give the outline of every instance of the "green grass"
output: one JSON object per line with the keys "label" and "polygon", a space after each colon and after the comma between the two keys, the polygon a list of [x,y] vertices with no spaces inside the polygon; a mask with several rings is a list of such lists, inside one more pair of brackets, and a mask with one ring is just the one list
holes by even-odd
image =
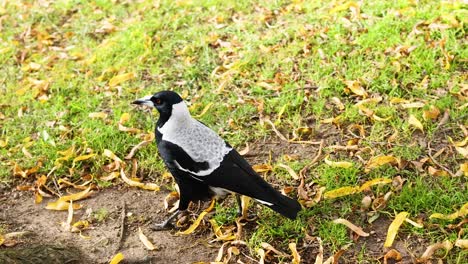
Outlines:
{"label": "green grass", "polygon": [[[446,149],[436,160],[454,173],[465,160],[449,143],[447,137],[460,141],[464,138],[460,125],[466,124],[466,59],[468,52],[464,39],[467,19],[466,5],[461,2],[419,1],[374,1],[360,3],[360,17],[355,17],[350,8],[340,8],[346,1],[261,1],[255,4],[248,1],[162,1],[157,7],[150,1],[121,4],[102,0],[98,1],[53,1],[48,6],[35,3],[6,2],[0,9],[3,15],[0,54],[0,182],[13,187],[24,181],[13,174],[14,163],[27,170],[42,161],[38,172],[30,175],[26,181],[32,184],[36,177],[54,170],[53,177],[67,178],[80,183],[85,175],[93,175],[100,186],[124,184],[118,180],[108,182],[98,179],[109,174],[103,167],[110,160],[102,155],[106,148],[122,158],[152,130],[158,114],[140,111],[129,104],[136,98],[166,89],[175,90],[185,96],[194,115],[198,115],[211,103],[210,109],[200,119],[237,148],[260,139],[277,140],[271,128],[259,119],[268,117],[286,137],[291,138],[298,127],[311,127],[315,131],[306,138],[315,141],[325,139],[324,155],[330,154],[329,160],[353,162],[353,167],[345,169],[328,166],[321,157],[308,171],[306,184],[323,186],[330,190],[346,186],[358,186],[371,179],[402,177],[405,181],[401,190],[388,186],[374,186],[368,194],[381,198],[386,192],[393,191],[387,206],[379,210],[390,219],[398,212],[407,211],[411,217],[422,217],[424,224],[440,222],[427,218],[433,213],[452,213],[468,201],[466,177],[436,177],[428,175],[427,166],[439,167],[427,160],[419,171],[414,164],[429,156],[426,142],[432,142],[432,155],[444,147]],[[287,243],[302,241],[305,231],[314,226],[311,235],[322,237],[326,252],[333,253],[349,242],[349,232],[345,227],[331,223],[334,218],[358,219],[362,193],[324,201],[310,208],[296,221],[285,220],[267,209],[257,211],[261,218],[245,239],[253,250],[266,240],[287,250]],[[166,185],[160,176],[166,171],[153,143],[139,150],[135,157],[139,164],[138,176]],[[273,171],[265,177],[279,187],[300,185],[278,163],[285,163],[297,172],[309,163],[317,151],[312,148],[296,160],[272,160]],[[441,227],[435,230],[403,228],[402,233],[417,234],[422,240],[436,242],[456,238],[456,230],[446,228],[449,222],[440,221]],[[366,135],[359,140],[359,151],[344,151],[325,148],[332,145],[345,145],[358,134],[347,129],[352,125],[362,126]],[[368,172],[364,170],[369,159],[378,155],[392,155],[401,159],[400,167],[388,164]],[[233,224],[236,208],[217,207],[216,221],[221,224]],[[124,126],[141,129],[142,133],[132,134],[118,130],[118,122],[125,112],[132,116]],[[365,99],[347,90],[345,81],[358,81],[368,95]],[[423,102],[425,107],[408,109],[391,102],[395,98]],[[435,120],[423,120],[423,114],[431,104],[442,112]],[[57,168],[55,161],[71,146],[75,146],[75,154]],[[113,77],[133,72],[136,76],[115,86],[109,85]],[[425,128],[423,133],[408,124],[409,114],[415,115]],[[455,263],[466,257],[466,252],[453,249],[447,259]],[[90,159],[77,162],[71,170],[73,158],[91,153],[98,154]],[[367,112],[357,107],[356,103],[368,98],[382,98],[378,101],[364,104]],[[447,124],[437,127],[445,110],[451,111]],[[365,245],[353,256],[362,261],[368,252]],[[89,118],[89,113],[106,112],[106,119]],[[322,124],[324,119],[340,117],[337,124]],[[284,145],[280,152],[292,153]],[[390,120],[380,122],[373,115]],[[396,130],[398,136],[389,140]]]}

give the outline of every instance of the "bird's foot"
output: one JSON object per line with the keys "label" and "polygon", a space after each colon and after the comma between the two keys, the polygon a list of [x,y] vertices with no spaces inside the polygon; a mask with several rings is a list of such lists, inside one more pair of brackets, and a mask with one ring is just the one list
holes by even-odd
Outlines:
{"label": "bird's foot", "polygon": [[163,222],[158,224],[154,224],[151,228],[152,230],[157,231],[167,230],[172,228],[173,227],[174,227],[171,221],[179,215],[182,211],[178,210],[175,212],[164,221]]}
{"label": "bird's foot", "polygon": [[169,230],[173,228],[174,226],[173,224],[167,221],[163,221],[165,222],[153,224],[150,228],[154,231],[160,231]]}

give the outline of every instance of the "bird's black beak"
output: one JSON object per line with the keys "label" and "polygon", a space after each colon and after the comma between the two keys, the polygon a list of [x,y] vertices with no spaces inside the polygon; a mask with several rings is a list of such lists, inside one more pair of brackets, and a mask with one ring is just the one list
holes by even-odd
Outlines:
{"label": "bird's black beak", "polygon": [[141,105],[146,105],[152,107],[154,107],[154,105],[152,101],[151,102],[151,98],[152,96],[150,95],[148,96],[146,96],[136,100],[132,102],[132,104]]}

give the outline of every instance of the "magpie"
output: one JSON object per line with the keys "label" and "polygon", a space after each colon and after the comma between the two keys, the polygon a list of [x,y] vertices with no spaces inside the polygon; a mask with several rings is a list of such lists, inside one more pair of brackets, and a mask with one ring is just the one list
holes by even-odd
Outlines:
{"label": "magpie", "polygon": [[233,148],[213,131],[201,122],[192,117],[184,101],[175,91],[161,91],[151,95],[135,100],[132,104],[149,106],[156,108],[160,115],[155,127],[156,142],[160,155],[178,186],[180,199],[178,210],[162,223],[154,225],[154,229],[159,230],[167,228],[176,216],[187,209],[191,201],[206,200],[215,197],[222,197],[234,192],[239,207],[238,213],[242,211],[239,195],[244,195],[249,197],[290,219],[295,219],[302,206],[296,201],[278,192],[253,170],[249,163]]}

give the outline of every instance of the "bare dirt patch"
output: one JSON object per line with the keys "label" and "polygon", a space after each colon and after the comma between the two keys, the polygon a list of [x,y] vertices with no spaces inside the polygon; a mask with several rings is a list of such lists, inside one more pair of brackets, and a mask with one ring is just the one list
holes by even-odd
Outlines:
{"label": "bare dirt patch", "polygon": [[[108,189],[96,192],[93,196],[80,202],[85,206],[81,209],[74,212],[74,221],[92,218],[89,212],[108,212],[102,221],[93,220],[91,228],[82,233],[90,239],[84,239],[78,234],[63,230],[60,223],[66,221],[67,211],[51,211],[44,208],[47,201],[35,206],[32,194],[19,191],[3,192],[0,197],[0,223],[7,232],[28,231],[29,235],[18,239],[18,244],[9,249],[24,251],[38,245],[44,246],[68,248],[76,247],[81,253],[78,261],[74,262],[69,258],[70,263],[106,263],[118,252],[123,252],[127,263],[191,263],[199,261],[211,261],[216,258],[217,248],[210,248],[203,238],[198,238],[194,235],[184,236],[176,236],[173,231],[164,231],[154,232],[149,228],[153,221],[157,222],[168,216],[161,205],[166,192],[152,192],[136,189],[122,188],[120,189]],[[138,227],[141,227],[144,233],[158,248],[154,251],[147,251],[138,237]],[[121,228],[121,219],[122,205],[125,201],[126,208],[125,230],[120,250],[119,248],[119,235]]]}

